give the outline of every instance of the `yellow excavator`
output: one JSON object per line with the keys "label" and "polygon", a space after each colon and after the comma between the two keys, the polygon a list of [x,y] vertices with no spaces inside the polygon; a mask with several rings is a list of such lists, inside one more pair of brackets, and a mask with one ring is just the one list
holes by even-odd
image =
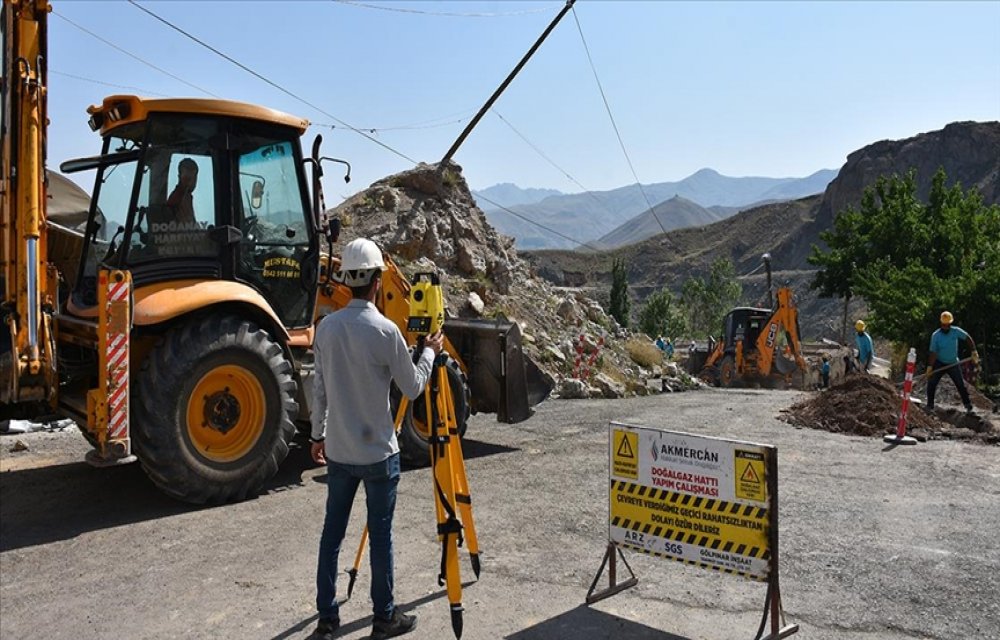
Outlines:
{"label": "yellow excavator", "polygon": [[[34,418],[55,413],[74,418],[93,449],[86,458],[99,467],[138,460],[157,487],[178,499],[198,503],[240,500],[258,491],[279,468],[300,421],[307,421],[312,387],[312,341],[316,322],[347,303],[351,292],[329,278],[340,262],[334,252],[340,221],[326,219],[321,184],[324,162],[348,163],[321,155],[319,135],[305,157],[300,142],[308,121],[260,106],[215,99],[151,99],[117,94],[88,109],[90,128],[102,136],[101,154],[61,163],[63,173],[95,171],[88,209],[76,226],[49,215],[46,151],[47,98],[46,19],[51,8],[45,0],[3,0],[3,137],[0,161],[0,406],[4,417]],[[449,320],[446,324],[449,381],[461,432],[471,412],[495,412],[499,421],[515,424],[531,414],[518,325],[504,321]],[[409,314],[409,281],[387,255],[388,269],[378,307],[404,331]],[[411,406],[400,439],[407,460],[426,464],[428,430],[420,406]],[[545,396],[544,388],[531,394],[535,401]]]}
{"label": "yellow excavator", "polygon": [[807,368],[802,353],[797,310],[791,289],[784,287],[778,289],[772,302],[770,255],[764,253],[763,260],[767,270],[768,308],[740,307],[732,309],[724,318],[722,338],[711,347],[701,375],[714,382],[717,386],[728,387],[750,383],[772,383],[782,380],[788,384],[793,373]]}

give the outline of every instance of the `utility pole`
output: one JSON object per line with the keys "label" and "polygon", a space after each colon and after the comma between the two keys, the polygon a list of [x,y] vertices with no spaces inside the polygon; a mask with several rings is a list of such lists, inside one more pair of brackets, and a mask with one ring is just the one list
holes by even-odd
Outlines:
{"label": "utility pole", "polygon": [[440,165],[444,166],[453,156],[485,114],[499,97],[565,15],[573,6],[576,0],[568,0],[563,8],[507,77],[486,102],[462,132],[441,160]]}

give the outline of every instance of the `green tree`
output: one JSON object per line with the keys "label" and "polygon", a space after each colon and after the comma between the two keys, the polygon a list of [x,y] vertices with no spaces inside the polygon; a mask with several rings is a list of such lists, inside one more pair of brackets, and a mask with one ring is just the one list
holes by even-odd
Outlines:
{"label": "green tree", "polygon": [[917,198],[915,172],[880,178],[865,191],[859,209],[849,208],[838,215],[833,229],[820,235],[827,248],[814,247],[809,261],[820,268],[812,284],[824,297],[860,295],[869,303],[872,332],[899,343],[915,347],[925,357],[930,334],[937,325],[941,309],[953,311],[958,325],[969,331],[980,346],[998,356],[996,318],[1000,316],[1000,206],[985,206],[977,190],[964,191],[959,184],[948,188],[946,173],[940,168],[933,178],[926,205]]}
{"label": "green tree", "polygon": [[630,305],[630,301],[628,291],[628,284],[626,264],[623,258],[617,258],[613,260],[612,269],[612,282],[610,296],[610,305],[609,314],[623,327],[629,327]]}
{"label": "green tree", "polygon": [[684,332],[686,323],[682,313],[673,295],[668,289],[664,288],[648,297],[643,307],[639,313],[639,327],[641,331],[654,338],[658,336],[665,336],[675,338]]}
{"label": "green tree", "polygon": [[737,279],[733,262],[723,256],[712,261],[708,278],[696,277],[689,278],[682,286],[681,303],[686,311],[688,328],[698,337],[717,334],[721,331],[723,318],[732,308],[738,304],[742,295],[742,286]]}

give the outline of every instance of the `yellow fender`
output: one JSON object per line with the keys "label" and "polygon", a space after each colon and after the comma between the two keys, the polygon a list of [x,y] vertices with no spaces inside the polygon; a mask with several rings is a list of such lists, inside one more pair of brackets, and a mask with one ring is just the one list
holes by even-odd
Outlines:
{"label": "yellow fender", "polygon": [[289,334],[265,298],[254,289],[242,283],[222,280],[186,279],[161,282],[136,289],[134,296],[134,308],[133,325],[138,326],[146,326],[155,325],[206,307],[222,303],[243,303],[257,308],[272,319],[274,325],[281,333],[278,337],[288,341]]}

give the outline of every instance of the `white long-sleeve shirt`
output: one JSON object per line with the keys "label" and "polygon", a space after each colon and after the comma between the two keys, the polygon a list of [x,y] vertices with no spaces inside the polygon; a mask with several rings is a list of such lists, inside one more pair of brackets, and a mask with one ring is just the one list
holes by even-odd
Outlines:
{"label": "white long-sleeve shirt", "polygon": [[313,346],[315,357],[315,382],[314,401],[311,410],[312,436],[316,441],[324,437],[326,459],[345,464],[364,465],[377,463],[398,452],[399,447],[393,426],[389,397],[390,381],[394,381],[399,389],[413,400],[423,391],[432,370],[434,353],[429,347],[424,349],[418,362],[414,365],[402,335],[397,326],[381,314],[371,302],[354,298],[348,305],[323,319],[318,325]]}

